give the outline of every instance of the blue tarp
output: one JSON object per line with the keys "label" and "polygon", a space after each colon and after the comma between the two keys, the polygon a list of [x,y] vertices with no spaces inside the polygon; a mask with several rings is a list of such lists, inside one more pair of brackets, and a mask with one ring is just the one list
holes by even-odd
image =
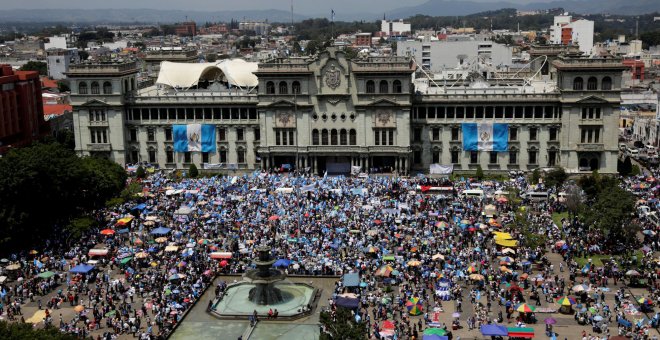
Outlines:
{"label": "blue tarp", "polygon": [[351,309],[358,309],[360,301],[356,298],[337,297],[335,300],[335,304],[340,307]]}
{"label": "blue tarp", "polygon": [[618,324],[627,327],[631,327],[632,325],[633,324],[629,321],[619,317],[617,320]]}
{"label": "blue tarp", "polygon": [[129,229],[127,228],[123,228],[125,229],[121,229],[117,231],[117,234],[124,234],[129,232]]}
{"label": "blue tarp", "polygon": [[285,268],[290,266],[291,261],[287,259],[279,259],[272,265],[275,267],[280,267]]}
{"label": "blue tarp", "polygon": [[169,233],[171,229],[169,228],[163,227],[159,227],[154,229],[151,231],[151,234],[156,235],[163,235]]}
{"label": "blue tarp", "polygon": [[94,265],[80,264],[70,270],[71,273],[75,273],[86,274],[90,272],[90,271],[94,269]]}
{"label": "blue tarp", "polygon": [[343,275],[343,285],[346,287],[358,287],[360,283],[359,274],[360,273],[348,273]]}
{"label": "blue tarp", "polygon": [[507,336],[508,334],[508,330],[506,326],[494,324],[488,324],[486,325],[482,325],[480,329],[483,336]]}
{"label": "blue tarp", "polygon": [[142,203],[143,204],[139,204],[134,207],[133,206],[133,210],[143,210],[147,208],[146,204]]}
{"label": "blue tarp", "polygon": [[424,334],[422,340],[447,340],[450,339],[446,336],[442,336],[435,334],[426,334],[425,336]]}

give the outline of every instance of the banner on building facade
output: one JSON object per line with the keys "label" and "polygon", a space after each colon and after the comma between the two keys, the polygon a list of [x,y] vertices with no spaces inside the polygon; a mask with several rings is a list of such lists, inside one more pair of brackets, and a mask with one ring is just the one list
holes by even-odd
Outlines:
{"label": "banner on building facade", "polygon": [[216,134],[215,125],[205,124],[188,124],[186,125],[173,125],[174,151],[177,152],[216,152]]}
{"label": "banner on building facade", "polygon": [[452,165],[431,164],[429,170],[430,174],[435,174],[448,175],[452,174],[453,170],[453,165]]}
{"label": "banner on building facade", "polygon": [[508,150],[508,124],[504,123],[462,123],[463,143],[463,149],[466,151],[490,151],[503,152]]}

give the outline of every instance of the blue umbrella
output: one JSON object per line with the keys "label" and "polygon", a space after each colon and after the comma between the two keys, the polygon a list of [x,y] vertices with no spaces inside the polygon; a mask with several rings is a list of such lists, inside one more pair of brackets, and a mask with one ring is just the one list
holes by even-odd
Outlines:
{"label": "blue umbrella", "polygon": [[287,259],[279,259],[272,265],[275,267],[288,268],[291,262],[291,261]]}
{"label": "blue umbrella", "polygon": [[129,229],[128,228],[124,228],[124,229],[117,230],[117,232],[115,233],[120,234],[124,234],[129,232]]}
{"label": "blue umbrella", "polygon": [[151,232],[152,235],[163,235],[168,233],[172,230],[169,228],[163,227],[160,227],[153,229]]}

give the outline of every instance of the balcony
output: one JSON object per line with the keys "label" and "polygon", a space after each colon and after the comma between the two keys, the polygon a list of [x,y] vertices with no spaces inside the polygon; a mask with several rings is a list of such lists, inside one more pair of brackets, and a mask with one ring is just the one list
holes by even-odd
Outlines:
{"label": "balcony", "polygon": [[107,127],[109,126],[109,122],[106,120],[104,121],[90,121],[89,124],[90,127]]}
{"label": "balcony", "polygon": [[98,143],[94,144],[87,144],[87,150],[92,152],[95,151],[112,151],[112,148],[110,143]]}
{"label": "balcony", "polygon": [[604,145],[601,143],[578,143],[577,146],[577,151],[580,152],[600,152],[604,151]]}

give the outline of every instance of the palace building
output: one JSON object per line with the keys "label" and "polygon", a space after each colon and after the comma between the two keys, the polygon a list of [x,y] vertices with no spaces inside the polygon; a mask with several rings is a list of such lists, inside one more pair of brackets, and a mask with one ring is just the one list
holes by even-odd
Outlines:
{"label": "palace building", "polygon": [[[71,82],[77,152],[82,155],[107,157],[123,165],[146,162],[168,169],[185,169],[192,163],[207,169],[309,168],[316,173],[347,173],[359,167],[363,171],[428,172],[434,165],[459,171],[474,171],[479,164],[485,171],[509,171],[561,166],[572,172],[599,170],[604,173],[616,173],[618,125],[623,64],[616,58],[590,58],[549,47],[535,49],[530,69],[522,73],[502,75],[494,71],[466,68],[450,81],[437,79],[418,72],[415,60],[408,57],[359,57],[348,60],[343,51],[331,48],[317,56],[304,58],[280,58],[257,64],[234,60],[201,64],[163,63],[155,85],[144,88],[137,87],[138,65],[134,62],[72,65],[67,75]],[[472,147],[470,127],[479,132]]]}

